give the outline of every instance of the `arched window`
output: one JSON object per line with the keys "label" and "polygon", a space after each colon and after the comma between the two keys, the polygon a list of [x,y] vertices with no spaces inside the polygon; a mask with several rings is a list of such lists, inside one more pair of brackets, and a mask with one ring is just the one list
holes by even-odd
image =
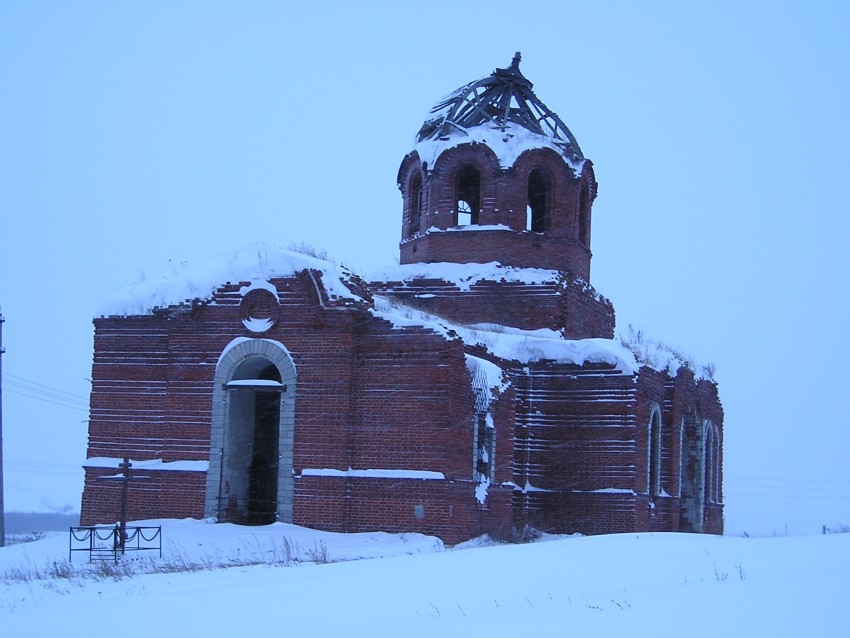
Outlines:
{"label": "arched window", "polygon": [[580,189],[578,227],[578,240],[585,246],[589,246],[589,228],[590,206],[590,197],[587,182],[582,181]]}
{"label": "arched window", "polygon": [[542,172],[538,169],[534,169],[529,175],[528,181],[526,230],[541,233],[545,232],[548,228],[548,223],[551,194],[547,181]]}
{"label": "arched window", "polygon": [[422,213],[424,208],[422,182],[421,176],[417,173],[411,181],[409,192],[409,222],[408,235],[412,236],[420,231]]}
{"label": "arched window", "polygon": [[653,403],[651,407],[648,434],[648,490],[651,496],[657,496],[661,494],[661,411],[658,403]]}
{"label": "arched window", "polygon": [[456,195],[457,225],[461,226],[479,224],[480,201],[480,172],[472,166],[466,165],[458,171],[456,179]]}
{"label": "arched window", "polygon": [[679,425],[679,464],[678,469],[679,471],[677,496],[682,497],[685,493],[684,484],[687,478],[687,463],[689,452],[685,435],[686,420],[683,415]]}
{"label": "arched window", "polygon": [[488,490],[491,483],[495,481],[495,459],[496,445],[494,420],[489,412],[489,408],[492,397],[488,385],[488,378],[484,370],[472,356],[468,361],[474,400],[473,449],[473,478],[476,484],[476,497],[481,506],[487,507],[488,501]]}
{"label": "arched window", "polygon": [[721,444],[720,434],[715,430],[714,441],[714,450],[713,454],[714,462],[713,470],[714,500],[717,504],[722,502],[721,468],[721,456],[720,452]]}
{"label": "arched window", "polygon": [[708,503],[713,501],[713,473],[712,469],[713,465],[713,441],[712,430],[710,422],[706,422],[705,429],[705,437],[704,446],[705,444],[704,457],[704,502]]}
{"label": "arched window", "polygon": [[704,457],[705,461],[704,466],[704,499],[705,503],[716,503],[720,501],[719,440],[719,436],[712,422],[707,420],[705,423]]}

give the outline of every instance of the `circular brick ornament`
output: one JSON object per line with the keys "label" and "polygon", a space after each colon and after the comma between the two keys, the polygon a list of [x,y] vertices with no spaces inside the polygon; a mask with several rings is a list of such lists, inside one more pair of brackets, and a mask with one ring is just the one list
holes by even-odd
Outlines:
{"label": "circular brick ornament", "polygon": [[243,325],[252,332],[257,333],[266,332],[276,324],[279,319],[280,309],[277,297],[268,289],[257,288],[247,292],[240,303],[240,315]]}

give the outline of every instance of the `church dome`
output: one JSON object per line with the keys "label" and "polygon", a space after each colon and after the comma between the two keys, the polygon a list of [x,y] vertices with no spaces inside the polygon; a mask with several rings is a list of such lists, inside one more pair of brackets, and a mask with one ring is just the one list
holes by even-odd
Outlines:
{"label": "church dome", "polygon": [[416,138],[415,148],[421,159],[431,165],[443,151],[463,143],[476,142],[486,144],[498,155],[502,168],[509,168],[523,151],[535,148],[552,148],[562,155],[579,174],[585,159],[575,138],[562,120],[535,95],[532,84],[519,70],[521,54],[517,52],[508,68],[495,70],[491,75],[463,86],[438,102],[430,111]]}
{"label": "church dome", "polygon": [[413,148],[402,161],[397,178],[403,201],[400,263],[487,263],[496,261],[505,266],[566,271],[589,282],[591,209],[598,189],[591,161],[585,158],[575,138],[559,117],[536,97],[530,81],[519,71],[520,56],[518,52],[509,67],[495,70],[490,76],[463,86],[436,103],[417,135]]}

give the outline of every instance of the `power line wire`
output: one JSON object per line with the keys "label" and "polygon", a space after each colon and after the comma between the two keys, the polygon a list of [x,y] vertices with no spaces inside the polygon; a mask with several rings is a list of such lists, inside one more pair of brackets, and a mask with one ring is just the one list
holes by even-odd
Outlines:
{"label": "power line wire", "polygon": [[2,387],[12,393],[29,398],[80,411],[88,411],[88,401],[81,396],[12,374],[3,374]]}
{"label": "power line wire", "polygon": [[42,401],[63,407],[80,411],[87,412],[89,408],[76,405],[64,403],[29,394],[9,388],[5,388],[7,392],[9,392],[30,398]]}
{"label": "power line wire", "polygon": [[9,373],[3,373],[3,379],[11,383],[15,380],[20,384],[24,384],[41,387],[51,391],[52,393],[56,393],[61,395],[65,395],[71,399],[86,402],[88,401],[85,397],[56,388]]}
{"label": "power line wire", "polygon": [[724,501],[728,504],[730,497],[742,497],[740,496],[759,498],[804,499],[812,499],[840,501],[850,500],[850,495],[845,496],[819,495],[782,494],[757,494],[725,490],[724,497]]}
{"label": "power line wire", "polygon": [[[30,396],[46,397],[69,405],[76,405],[79,407],[83,407],[89,405],[85,402],[75,399],[69,399],[61,395],[39,391],[28,386],[12,382],[5,382],[7,383],[3,386],[11,392],[26,393]],[[13,390],[13,388],[17,388],[17,390]]]}
{"label": "power line wire", "polygon": [[789,483],[850,483],[850,479],[837,479],[825,478],[821,479],[805,478],[772,477],[766,476],[756,477],[758,476],[733,476],[727,475],[723,477],[723,482],[732,481],[779,481]]}

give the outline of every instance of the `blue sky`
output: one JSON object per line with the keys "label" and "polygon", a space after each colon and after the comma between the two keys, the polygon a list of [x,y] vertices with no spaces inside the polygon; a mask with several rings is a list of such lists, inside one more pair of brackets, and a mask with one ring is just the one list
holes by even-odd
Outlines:
{"label": "blue sky", "polygon": [[395,182],[397,170],[430,106],[452,90],[509,63],[515,51],[523,51],[522,69],[541,99],[565,121],[594,165],[600,189],[594,208],[591,283],[615,303],[620,327],[632,324],[716,367],[725,419],[725,492],[729,533],[808,533],[850,521],[850,425],[845,407],[850,351],[846,337],[850,179],[850,93],[848,89],[850,6],[842,2],[543,2],[522,10],[517,2],[241,2],[6,2],[0,8],[0,306],[5,317],[3,419],[7,506],[78,507],[86,436],[85,409],[8,382],[36,382],[86,399],[91,366],[92,322],[100,296],[174,262],[229,250],[259,239],[284,246],[305,241],[358,270],[396,263],[402,203]]}

